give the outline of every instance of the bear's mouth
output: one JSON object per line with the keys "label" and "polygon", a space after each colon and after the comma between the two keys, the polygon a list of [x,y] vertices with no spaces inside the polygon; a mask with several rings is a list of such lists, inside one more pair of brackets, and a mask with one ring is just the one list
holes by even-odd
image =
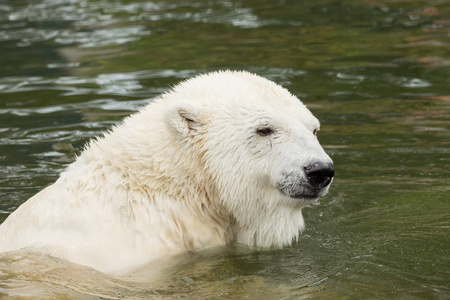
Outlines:
{"label": "bear's mouth", "polygon": [[317,194],[313,195],[307,194],[299,194],[297,195],[289,195],[290,197],[294,199],[305,200],[315,200],[319,198],[319,195]]}
{"label": "bear's mouth", "polygon": [[305,200],[312,201],[317,200],[320,196],[319,197],[319,192],[316,193],[312,192],[307,192],[297,193],[290,191],[285,191],[284,189],[280,188],[279,187],[279,191],[283,194],[290,197],[291,198],[299,200]]}

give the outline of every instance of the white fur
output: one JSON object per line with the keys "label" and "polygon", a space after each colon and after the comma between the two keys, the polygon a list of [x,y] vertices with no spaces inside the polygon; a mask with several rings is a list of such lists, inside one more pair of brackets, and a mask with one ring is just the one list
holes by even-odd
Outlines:
{"label": "white fur", "polygon": [[[281,181],[297,180],[302,184],[307,181],[303,171],[305,165],[314,161],[331,162],[313,133],[319,126],[319,122],[299,100],[283,88],[268,80],[246,72],[223,71],[199,76],[182,83],[128,118],[103,137],[93,140],[57,181],[30,199],[16,210],[0,227],[0,252],[28,248],[49,252],[54,255],[107,272],[126,272],[161,256],[236,242],[262,248],[287,246],[296,238],[304,225],[301,210],[309,200],[294,199],[282,193],[276,185]],[[275,132],[267,138],[256,134],[256,128],[269,125]],[[326,194],[328,187],[319,193]]]}

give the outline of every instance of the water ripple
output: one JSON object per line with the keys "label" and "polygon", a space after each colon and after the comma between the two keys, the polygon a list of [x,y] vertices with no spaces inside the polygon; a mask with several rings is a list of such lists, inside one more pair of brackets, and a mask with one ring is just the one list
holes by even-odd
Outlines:
{"label": "water ripple", "polygon": [[52,79],[41,77],[8,77],[0,78],[0,93],[11,93],[49,89],[65,91],[65,95],[80,95],[99,94],[120,95],[134,97],[138,96],[145,97],[152,97],[166,90],[169,87],[144,87],[141,80],[161,78],[175,78],[182,79],[187,78],[199,72],[199,70],[186,70],[178,71],[169,69],[167,70],[151,70],[126,73],[117,73],[103,74],[93,77],[64,76]]}
{"label": "water ripple", "polygon": [[[128,3],[104,1],[43,0],[37,3],[24,3],[16,6],[4,4],[0,10],[0,41],[16,41],[18,47],[27,47],[39,42],[51,40],[60,45],[77,45],[83,48],[98,47],[124,44],[138,40],[143,36],[150,35],[152,31],[148,29],[148,22],[165,21],[181,21],[222,24],[244,28],[254,28],[263,26],[280,24],[281,21],[273,19],[262,20],[253,12],[251,8],[241,7],[239,3],[225,1],[212,4],[195,2],[168,3],[160,2]],[[29,26],[32,22],[35,26]]]}

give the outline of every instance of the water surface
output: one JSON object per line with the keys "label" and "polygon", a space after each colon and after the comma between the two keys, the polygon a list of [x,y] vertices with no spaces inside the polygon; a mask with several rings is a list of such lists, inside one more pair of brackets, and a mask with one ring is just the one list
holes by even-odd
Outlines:
{"label": "water surface", "polygon": [[351,298],[450,299],[450,80],[450,2],[437,0],[423,1],[271,1],[267,0],[216,1],[62,0],[2,0],[0,4],[0,188],[0,222],[31,196],[55,180],[90,138],[100,134],[177,82],[199,73],[221,69],[244,69],[269,78],[286,87],[305,102],[322,123],[319,139],[335,162],[336,177],[330,192],[319,205],[304,209],[307,229],[293,246],[278,250],[256,251],[238,247],[214,249],[179,256],[158,266],[150,265],[132,277],[114,277],[41,254],[22,252],[0,256],[0,297],[91,299],[163,299],[170,298],[207,299],[264,299]]}

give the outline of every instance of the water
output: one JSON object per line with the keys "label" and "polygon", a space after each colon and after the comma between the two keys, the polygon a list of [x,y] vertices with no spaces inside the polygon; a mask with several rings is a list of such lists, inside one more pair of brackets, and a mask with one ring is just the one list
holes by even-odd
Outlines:
{"label": "water", "polygon": [[87,140],[103,132],[177,82],[199,73],[226,68],[247,70],[269,78],[285,86],[302,99],[321,121],[320,141],[335,162],[336,178],[330,192],[319,205],[304,210],[307,229],[294,246],[279,250],[256,251],[238,247],[214,249],[184,255],[148,267],[131,277],[114,277],[44,255],[23,252],[0,256],[0,298],[12,296],[69,299],[165,299],[178,298],[201,299],[298,299],[347,298],[450,299],[450,51],[450,3],[446,1],[386,1],[378,0],[348,1],[167,1],[153,2],[134,0],[2,0],[0,7],[0,222],[32,195],[54,181]]}

